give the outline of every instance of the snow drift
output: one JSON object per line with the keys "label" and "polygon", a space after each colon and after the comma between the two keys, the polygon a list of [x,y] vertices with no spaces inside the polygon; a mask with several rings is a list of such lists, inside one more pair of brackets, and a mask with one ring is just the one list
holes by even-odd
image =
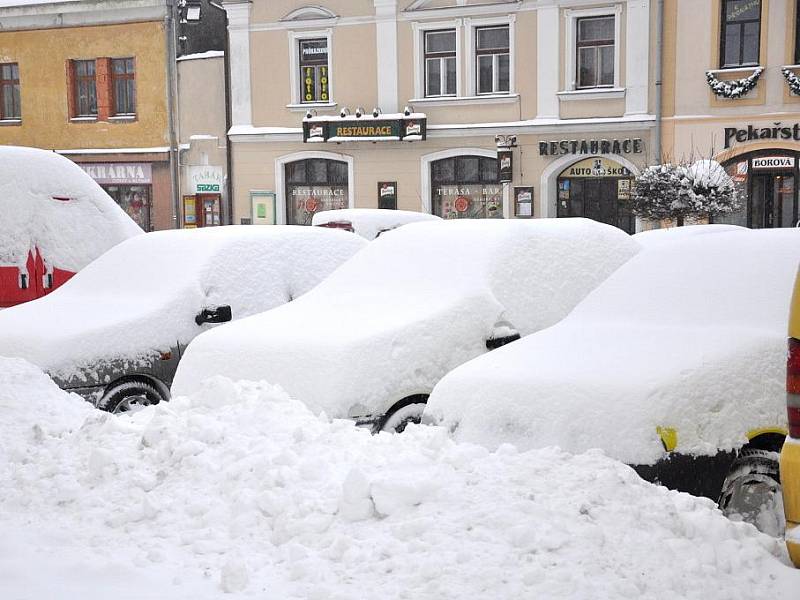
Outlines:
{"label": "snow drift", "polygon": [[644,483],[632,470],[596,452],[575,456],[553,449],[520,453],[506,445],[493,452],[477,446],[454,443],[442,428],[412,426],[402,435],[372,435],[349,422],[315,417],[301,404],[271,385],[213,378],[189,397],[119,416],[96,411],[58,390],[28,364],[0,359],[0,413],[14,418],[0,421],[0,581],[4,597],[159,598],[216,598],[227,592],[282,599],[364,598],[409,598],[445,600],[471,598],[679,598],[705,600],[759,597],[791,598],[800,582],[800,572],[788,568],[785,545],[750,526],[725,520],[711,502]]}
{"label": "snow drift", "polygon": [[129,216],[79,167],[66,158],[52,152],[31,148],[0,146],[0,265],[15,266],[25,271],[29,253],[38,247],[49,271],[54,266],[66,271],[77,272],[113,246],[124,240],[143,232]]}
{"label": "snow drift", "polygon": [[595,286],[638,251],[639,245],[619,229],[583,218],[524,221],[468,220],[413,223],[380,236],[312,292],[290,305],[202,334],[190,345],[173,382],[173,395],[194,392],[202,378],[212,372],[236,379],[265,380],[282,386],[292,396],[332,416],[376,417],[386,413],[394,404],[412,395],[429,393],[437,381],[452,368],[486,351],[486,339],[516,330],[524,335],[558,322]]}
{"label": "snow drift", "polygon": [[703,455],[740,447],[747,442],[746,432],[763,427],[785,427],[785,378],[786,330],[790,298],[800,256],[800,229],[752,231],[748,230],[698,236],[646,249],[613,274],[560,324],[459,367],[437,384],[426,409],[427,416],[455,430],[456,439],[481,443],[493,448],[507,441],[525,449],[555,445],[574,453],[598,447],[628,464],[652,464],[666,454],[656,428],[669,426],[678,432],[677,452]]}
{"label": "snow drift", "polygon": [[67,377],[98,360],[133,359],[143,354],[167,350],[178,343],[185,344],[202,330],[193,320],[201,309],[226,304],[231,306],[234,319],[272,308],[304,294],[366,244],[365,240],[346,232],[296,226],[253,227],[227,226],[207,229],[162,231],[135,237],[113,248],[49,296],[0,312],[0,355],[22,357],[55,375]]}

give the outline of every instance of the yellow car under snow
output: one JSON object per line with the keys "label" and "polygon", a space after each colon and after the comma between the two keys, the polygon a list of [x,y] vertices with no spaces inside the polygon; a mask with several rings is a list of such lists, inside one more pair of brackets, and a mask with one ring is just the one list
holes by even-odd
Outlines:
{"label": "yellow car under snow", "polygon": [[789,434],[783,446],[781,454],[780,471],[782,483],[784,507],[786,519],[786,542],[793,564],[800,569],[800,270],[795,283],[790,315],[787,368],[787,403]]}

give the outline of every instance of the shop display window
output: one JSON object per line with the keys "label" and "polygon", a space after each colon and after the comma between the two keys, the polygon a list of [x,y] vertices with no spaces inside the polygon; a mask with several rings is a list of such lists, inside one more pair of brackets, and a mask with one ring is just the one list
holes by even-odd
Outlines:
{"label": "shop display window", "polygon": [[503,189],[499,179],[498,161],[494,158],[475,156],[458,156],[433,162],[431,166],[432,202],[434,214],[446,219],[467,218],[503,218]]}
{"label": "shop display window", "polygon": [[346,162],[317,158],[286,163],[285,168],[287,224],[311,225],[313,215],[318,211],[347,208],[349,204],[348,166]]}
{"label": "shop display window", "polygon": [[103,188],[128,215],[145,231],[151,231],[150,198],[150,192],[151,186],[143,185],[104,185]]}

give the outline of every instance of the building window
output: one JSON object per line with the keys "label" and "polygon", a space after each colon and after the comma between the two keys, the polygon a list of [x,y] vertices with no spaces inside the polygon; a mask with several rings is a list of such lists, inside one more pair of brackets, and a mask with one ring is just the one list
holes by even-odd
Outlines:
{"label": "building window", "polygon": [[5,120],[17,120],[21,119],[20,97],[19,72],[17,63],[0,64],[0,119]]}
{"label": "building window", "polygon": [[800,64],[800,0],[797,1],[795,8],[795,43],[794,64]]}
{"label": "building window", "polygon": [[580,18],[576,21],[576,39],[577,89],[603,87],[613,87],[615,79],[615,16],[610,16]]}
{"label": "building window", "polygon": [[329,56],[328,43],[326,38],[319,39],[305,39],[299,40],[299,62],[301,103],[330,102]]}
{"label": "building window", "polygon": [[73,76],[74,117],[97,117],[97,97],[95,60],[72,60]]}
{"label": "building window", "polygon": [[134,66],[134,58],[120,58],[111,60],[112,72],[112,84],[114,115],[135,115],[136,109],[135,67]]}
{"label": "building window", "polygon": [[721,61],[721,68],[759,65],[760,38],[761,0],[723,0],[722,4]]}
{"label": "building window", "polygon": [[287,224],[311,225],[314,213],[324,210],[348,208],[348,166],[347,162],[316,158],[286,163],[285,168],[285,188],[287,203]]}
{"label": "building window", "polygon": [[468,155],[464,155],[431,162],[432,205],[434,214],[446,219],[469,218],[503,218],[503,193],[502,186],[499,182],[498,161],[494,158]]}
{"label": "building window", "polygon": [[432,31],[424,31],[424,49],[425,97],[455,96],[457,88],[456,29]]}
{"label": "building window", "polygon": [[476,77],[478,94],[508,93],[510,89],[510,48],[509,25],[485,27],[476,28],[475,33]]}

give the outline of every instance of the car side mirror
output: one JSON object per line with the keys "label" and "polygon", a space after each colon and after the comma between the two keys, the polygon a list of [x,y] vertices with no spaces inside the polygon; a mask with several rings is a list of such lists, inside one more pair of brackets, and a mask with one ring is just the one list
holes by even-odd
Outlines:
{"label": "car side mirror", "polygon": [[230,305],[222,305],[214,308],[207,308],[202,310],[196,315],[195,319],[196,325],[201,325],[205,323],[222,323],[232,321],[232,313]]}

